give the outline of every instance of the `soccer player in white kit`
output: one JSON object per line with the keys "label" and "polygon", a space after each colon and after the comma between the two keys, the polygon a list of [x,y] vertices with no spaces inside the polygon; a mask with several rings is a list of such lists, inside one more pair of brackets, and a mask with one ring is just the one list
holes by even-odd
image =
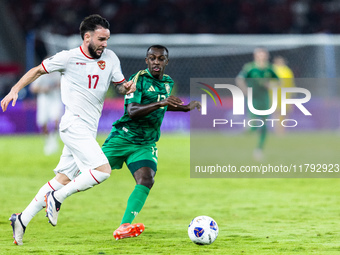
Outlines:
{"label": "soccer player in white kit", "polygon": [[[59,146],[58,135],[58,130],[59,122],[62,114],[63,104],[62,106],[60,87],[60,72],[54,72],[49,75],[41,76],[30,85],[30,92],[37,94],[37,124],[41,129],[45,137],[44,154],[46,155],[50,155],[58,151]],[[53,123],[53,130],[50,129],[48,125]]]}
{"label": "soccer player in white kit", "polygon": [[118,92],[122,94],[128,94],[136,91],[136,85],[132,82],[126,82],[121,70],[119,58],[110,50],[105,49],[110,36],[109,25],[107,20],[98,15],[90,15],[83,20],[80,26],[80,31],[83,41],[80,47],[67,51],[63,51],[45,60],[38,66],[30,70],[13,86],[11,90],[1,102],[2,111],[6,111],[10,101],[14,107],[18,96],[18,92],[43,74],[54,72],[61,72],[61,92],[62,100],[65,106],[65,113],[61,120],[59,130],[60,136],[65,145],[58,165],[54,170],[56,176],[42,187],[31,202],[21,214],[12,214],[10,219],[13,230],[14,243],[21,246],[23,237],[27,225],[34,216],[46,206],[46,215],[53,226],[57,225],[57,219],[61,204],[67,197],[77,192],[86,190],[104,181],[110,176],[111,168],[96,139],[97,129],[103,106],[105,96],[110,84],[114,83]]}

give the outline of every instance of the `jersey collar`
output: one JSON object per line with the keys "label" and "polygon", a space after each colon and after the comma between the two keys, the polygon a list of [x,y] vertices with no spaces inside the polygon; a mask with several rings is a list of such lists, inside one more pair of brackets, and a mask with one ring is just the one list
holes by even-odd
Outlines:
{"label": "jersey collar", "polygon": [[163,76],[162,80],[159,80],[153,77],[148,68],[145,69],[145,70],[151,78],[152,78],[158,81],[165,81],[165,79],[166,75],[164,73]]}
{"label": "jersey collar", "polygon": [[85,57],[89,59],[95,59],[91,57],[90,57],[84,53],[84,52],[81,46],[80,47],[79,46],[80,50]]}

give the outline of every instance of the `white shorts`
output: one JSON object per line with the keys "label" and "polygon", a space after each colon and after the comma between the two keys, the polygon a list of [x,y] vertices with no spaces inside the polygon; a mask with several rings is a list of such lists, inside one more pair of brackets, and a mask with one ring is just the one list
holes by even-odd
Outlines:
{"label": "white shorts", "polygon": [[84,121],[80,119],[77,119],[67,128],[61,131],[60,132],[60,136],[65,145],[59,162],[57,166],[54,170],[55,174],[60,173],[65,174],[72,181],[80,172],[85,170],[94,169],[109,162],[101,149],[101,148],[96,140],[96,132],[89,129]]}

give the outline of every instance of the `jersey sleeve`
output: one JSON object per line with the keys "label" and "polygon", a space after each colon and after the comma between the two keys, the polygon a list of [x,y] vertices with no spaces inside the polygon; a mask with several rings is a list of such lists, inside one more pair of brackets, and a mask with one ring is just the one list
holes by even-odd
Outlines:
{"label": "jersey sleeve", "polygon": [[66,50],[58,53],[53,56],[42,61],[42,65],[44,69],[47,73],[49,73],[57,71],[62,72],[66,69],[66,65],[68,61],[69,57],[69,55]]}
{"label": "jersey sleeve", "polygon": [[114,83],[121,83],[125,81],[125,78],[122,72],[122,71],[119,58],[112,52],[113,64],[112,75],[112,79],[110,80]]}

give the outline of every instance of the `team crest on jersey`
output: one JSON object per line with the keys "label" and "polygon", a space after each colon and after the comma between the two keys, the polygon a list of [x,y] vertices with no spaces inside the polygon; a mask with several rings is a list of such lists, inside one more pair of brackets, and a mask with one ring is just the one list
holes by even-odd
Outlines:
{"label": "team crest on jersey", "polygon": [[103,60],[97,62],[97,63],[100,69],[103,70],[105,69],[106,65],[105,61],[101,61]]}
{"label": "team crest on jersey", "polygon": [[165,87],[168,95],[169,93],[170,95],[170,87],[169,83],[165,83]]}

